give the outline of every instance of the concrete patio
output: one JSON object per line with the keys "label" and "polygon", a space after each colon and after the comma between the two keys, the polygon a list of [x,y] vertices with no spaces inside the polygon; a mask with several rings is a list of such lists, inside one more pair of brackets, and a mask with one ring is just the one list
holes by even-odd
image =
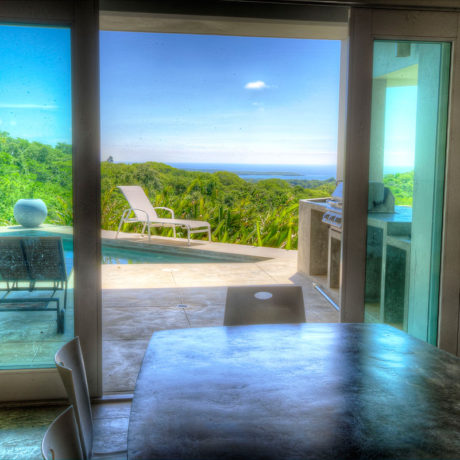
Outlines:
{"label": "concrete patio", "polygon": [[[313,283],[325,281],[307,277],[297,272],[297,251],[200,241],[193,241],[188,248],[186,240],[160,237],[152,237],[150,241],[146,237],[125,233],[115,240],[115,232],[102,231],[103,244],[123,248],[129,247],[147,251],[153,248],[177,254],[195,254],[205,258],[197,259],[197,263],[102,264],[103,350],[104,393],[132,393],[143,356],[152,333],[159,330],[181,328],[219,326],[223,324],[225,299],[228,286],[245,285],[293,284],[302,286],[307,322],[338,322],[339,314],[314,287]],[[4,368],[27,367],[54,367],[53,359],[55,351],[74,336],[73,319],[73,271],[69,279],[68,305],[65,317],[65,334],[56,334],[56,315],[51,312],[36,312],[26,315],[22,312],[11,312],[0,314],[0,336],[2,343],[0,351],[0,363]],[[57,234],[69,239],[73,230],[69,227],[42,226],[37,230],[42,234]],[[2,227],[0,231],[8,235],[21,235],[24,229],[20,227]],[[232,260],[227,262],[218,261],[220,254]]]}
{"label": "concrete patio", "polygon": [[[259,261],[238,263],[156,264],[102,265],[103,334],[103,361],[104,393],[132,392],[145,349],[153,332],[164,329],[216,326],[222,326],[227,286],[244,285],[292,284],[303,286],[303,290],[307,322],[339,322],[339,314],[313,286],[313,281],[297,272],[297,251],[196,241],[191,244],[189,251],[252,255],[267,258]],[[129,241],[133,243],[168,245],[186,249],[186,240],[155,237],[149,243],[145,237],[123,234],[119,241]],[[109,239],[113,238],[113,232],[104,232],[103,237]]]}

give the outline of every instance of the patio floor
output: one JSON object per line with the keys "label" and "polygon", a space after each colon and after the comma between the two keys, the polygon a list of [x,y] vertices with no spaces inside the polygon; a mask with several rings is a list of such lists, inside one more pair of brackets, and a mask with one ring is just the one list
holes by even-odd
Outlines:
{"label": "patio floor", "polygon": [[[124,246],[129,245],[141,248],[152,245],[169,246],[173,252],[186,252],[212,256],[222,253],[238,256],[255,256],[259,259],[249,261],[217,263],[216,259],[208,258],[209,263],[177,263],[102,265],[103,347],[103,373],[105,393],[132,393],[140,365],[149,340],[153,332],[165,329],[213,326],[222,326],[227,286],[242,285],[292,284],[303,286],[303,290],[307,322],[339,322],[339,314],[314,287],[313,283],[321,280],[308,278],[297,272],[297,251],[198,241],[193,241],[187,248],[186,240],[154,237],[149,242],[146,237],[130,234],[120,234],[120,239],[114,240],[115,233],[103,231],[101,236],[107,244]],[[9,312],[0,315],[0,365],[10,369],[15,366],[52,367],[55,351],[73,336],[73,275],[70,282],[65,334],[56,334],[56,315],[51,312],[39,312],[26,315],[22,312]],[[42,226],[41,231],[71,234],[71,228],[52,226]],[[21,227],[1,228],[8,232],[22,231]]]}
{"label": "patio floor", "polygon": [[[256,262],[231,263],[162,264],[102,265],[103,335],[103,363],[104,393],[132,392],[145,349],[153,332],[164,329],[215,326],[222,326],[227,286],[242,285],[292,284],[303,286],[303,290],[307,322],[339,322],[339,314],[313,286],[313,281],[297,272],[297,251],[216,243],[199,242],[191,243],[190,251],[207,251],[251,255],[267,258]],[[164,244],[185,248],[185,240],[155,237],[149,244]],[[146,238],[125,234],[119,239],[148,244]],[[113,238],[113,232],[104,232],[103,238]]]}

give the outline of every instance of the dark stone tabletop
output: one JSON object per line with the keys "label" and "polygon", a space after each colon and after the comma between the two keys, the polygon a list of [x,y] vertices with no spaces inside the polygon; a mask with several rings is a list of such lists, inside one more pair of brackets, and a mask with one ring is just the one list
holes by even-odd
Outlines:
{"label": "dark stone tabletop", "polygon": [[135,389],[128,436],[128,458],[133,459],[268,459],[427,458],[460,458],[460,359],[388,326],[377,324],[300,324],[221,327],[163,331],[154,334],[148,347]]}

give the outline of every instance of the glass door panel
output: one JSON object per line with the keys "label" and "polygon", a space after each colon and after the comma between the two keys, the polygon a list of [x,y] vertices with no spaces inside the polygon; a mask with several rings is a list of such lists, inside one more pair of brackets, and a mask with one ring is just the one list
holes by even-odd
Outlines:
{"label": "glass door panel", "polygon": [[0,369],[37,368],[54,367],[54,355],[58,348],[74,336],[73,295],[73,244],[71,114],[71,57],[70,28],[0,25],[0,290]]}
{"label": "glass door panel", "polygon": [[450,62],[450,43],[378,40],[374,44],[368,212],[365,307],[365,321],[390,324],[432,344],[436,344],[440,271],[444,178]]}

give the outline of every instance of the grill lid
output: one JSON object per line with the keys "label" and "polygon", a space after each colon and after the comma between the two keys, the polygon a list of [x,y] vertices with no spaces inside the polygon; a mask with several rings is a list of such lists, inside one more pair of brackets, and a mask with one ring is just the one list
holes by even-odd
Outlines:
{"label": "grill lid", "polygon": [[342,208],[343,198],[343,183],[341,180],[337,185],[333,193],[332,194],[331,198],[326,201],[328,205],[332,207],[341,209]]}

